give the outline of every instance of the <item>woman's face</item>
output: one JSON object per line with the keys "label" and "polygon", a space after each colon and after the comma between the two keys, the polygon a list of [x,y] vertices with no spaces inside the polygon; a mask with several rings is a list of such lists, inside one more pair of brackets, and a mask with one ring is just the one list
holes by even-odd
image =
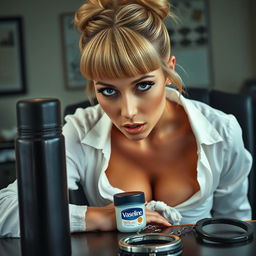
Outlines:
{"label": "woman's face", "polygon": [[105,79],[94,82],[95,91],[97,99],[102,108],[112,121],[115,126],[129,139],[134,140],[141,140],[146,138],[151,132],[159,121],[164,111],[166,104],[165,88],[167,81],[161,68],[145,74],[130,78],[112,79]]}

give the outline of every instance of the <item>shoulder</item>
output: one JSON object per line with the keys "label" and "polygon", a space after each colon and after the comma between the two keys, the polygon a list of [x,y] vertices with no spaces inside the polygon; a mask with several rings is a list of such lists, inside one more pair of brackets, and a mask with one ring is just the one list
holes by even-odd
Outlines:
{"label": "shoulder", "polygon": [[[244,172],[245,175],[250,171],[252,160],[250,153],[246,149],[243,141],[242,130],[235,116],[230,114],[227,114],[208,105],[197,101],[190,101],[189,105],[195,107],[198,113],[199,119],[194,115],[194,121],[197,125],[200,136],[202,144],[202,147],[206,155],[210,165],[215,174],[220,173],[224,174],[231,173],[229,177],[236,175],[239,170]],[[200,120],[206,120],[203,122]]]}
{"label": "shoulder", "polygon": [[225,113],[222,111],[214,108],[202,102],[197,101],[193,100],[189,100],[200,113],[201,113],[202,117],[206,119],[218,132],[223,138],[225,140],[230,140],[232,136],[237,135],[238,132],[240,136],[241,134],[241,128],[235,116],[231,114]]}
{"label": "shoulder", "polygon": [[65,118],[66,123],[63,128],[63,132],[66,137],[71,131],[73,134],[74,130],[78,134],[80,138],[83,138],[96,124],[101,118],[102,117],[104,113],[102,109],[101,109],[99,105],[94,105],[96,106],[92,106],[85,108],[78,108],[75,112],[75,113],[71,115],[67,115]]}
{"label": "shoulder", "polygon": [[215,131],[225,140],[230,134],[230,128],[236,129],[240,130],[240,126],[237,121],[234,115],[226,113],[220,110],[214,108],[203,102],[191,99],[186,98],[185,96],[180,94],[175,90],[171,88],[167,88],[167,98],[170,100],[182,105],[190,121],[192,127],[199,135],[202,134],[204,138],[207,133],[209,138],[211,133]]}
{"label": "shoulder", "polygon": [[199,101],[193,100],[189,100],[195,107],[196,108],[208,119],[212,121],[215,120],[217,120],[228,121],[232,115],[225,113],[222,111],[212,107],[209,105],[205,103]]}

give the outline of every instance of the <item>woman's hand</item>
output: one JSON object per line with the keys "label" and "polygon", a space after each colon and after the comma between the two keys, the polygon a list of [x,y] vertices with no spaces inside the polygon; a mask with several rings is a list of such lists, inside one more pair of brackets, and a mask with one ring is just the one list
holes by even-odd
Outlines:
{"label": "woman's hand", "polygon": [[157,212],[152,210],[150,210],[146,208],[146,216],[147,224],[152,223],[161,225],[169,227],[169,226],[173,226],[167,221],[169,220],[166,219],[161,215]]}
{"label": "woman's hand", "polygon": [[[115,208],[113,204],[110,204],[104,207],[89,207],[87,208],[86,217],[86,231],[94,231],[98,230],[103,231],[109,231],[116,230],[116,225]],[[171,226],[166,219],[157,212],[155,211],[150,210],[146,208],[146,218],[147,224],[151,223],[158,224],[166,226]]]}

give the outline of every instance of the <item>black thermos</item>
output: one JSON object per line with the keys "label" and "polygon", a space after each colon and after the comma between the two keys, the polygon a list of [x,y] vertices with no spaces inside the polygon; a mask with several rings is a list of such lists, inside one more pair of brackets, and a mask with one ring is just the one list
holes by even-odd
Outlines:
{"label": "black thermos", "polygon": [[60,109],[60,103],[58,99],[41,99],[36,99],[22,100],[17,103],[17,117],[18,135],[15,146],[16,150],[16,162],[18,186],[19,211],[22,255],[27,256],[37,256],[41,255],[54,256],[71,256],[71,247],[69,223],[68,198],[67,187],[65,149],[64,139],[62,132]]}

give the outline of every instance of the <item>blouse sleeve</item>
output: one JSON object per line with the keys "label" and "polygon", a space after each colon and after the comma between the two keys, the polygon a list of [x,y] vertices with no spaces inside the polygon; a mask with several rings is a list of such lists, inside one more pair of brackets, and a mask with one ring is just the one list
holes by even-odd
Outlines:
{"label": "blouse sleeve", "polygon": [[0,190],[0,238],[3,237],[20,237],[19,220],[18,197],[17,194],[17,181],[15,181],[4,189]]}
{"label": "blouse sleeve", "polygon": [[[72,122],[68,122],[63,128],[63,134],[65,138],[66,157],[67,177],[68,189],[74,190],[78,189],[77,183],[81,180],[81,172],[86,171],[85,158],[86,158],[85,153],[81,145],[81,141],[79,135],[79,129],[76,128]],[[69,204],[70,228],[71,232],[78,232],[85,231],[86,229],[85,215],[87,210],[87,205],[79,205]]]}
{"label": "blouse sleeve", "polygon": [[242,132],[240,127],[236,119],[231,115],[229,126],[229,134],[227,137],[227,146],[224,152],[225,156],[224,163],[219,182],[219,184],[214,194],[213,211],[213,217],[226,217],[235,218],[243,220],[251,220],[251,208],[248,199],[247,195],[248,191],[248,176],[251,169],[252,163],[252,158],[249,152],[245,149],[242,137]]}
{"label": "blouse sleeve", "polygon": [[[6,188],[0,190],[0,237],[20,237],[19,214],[18,201],[17,184],[17,180],[11,184]],[[85,214],[88,206],[81,206],[69,204],[70,229],[71,232],[86,231],[85,218]]]}

